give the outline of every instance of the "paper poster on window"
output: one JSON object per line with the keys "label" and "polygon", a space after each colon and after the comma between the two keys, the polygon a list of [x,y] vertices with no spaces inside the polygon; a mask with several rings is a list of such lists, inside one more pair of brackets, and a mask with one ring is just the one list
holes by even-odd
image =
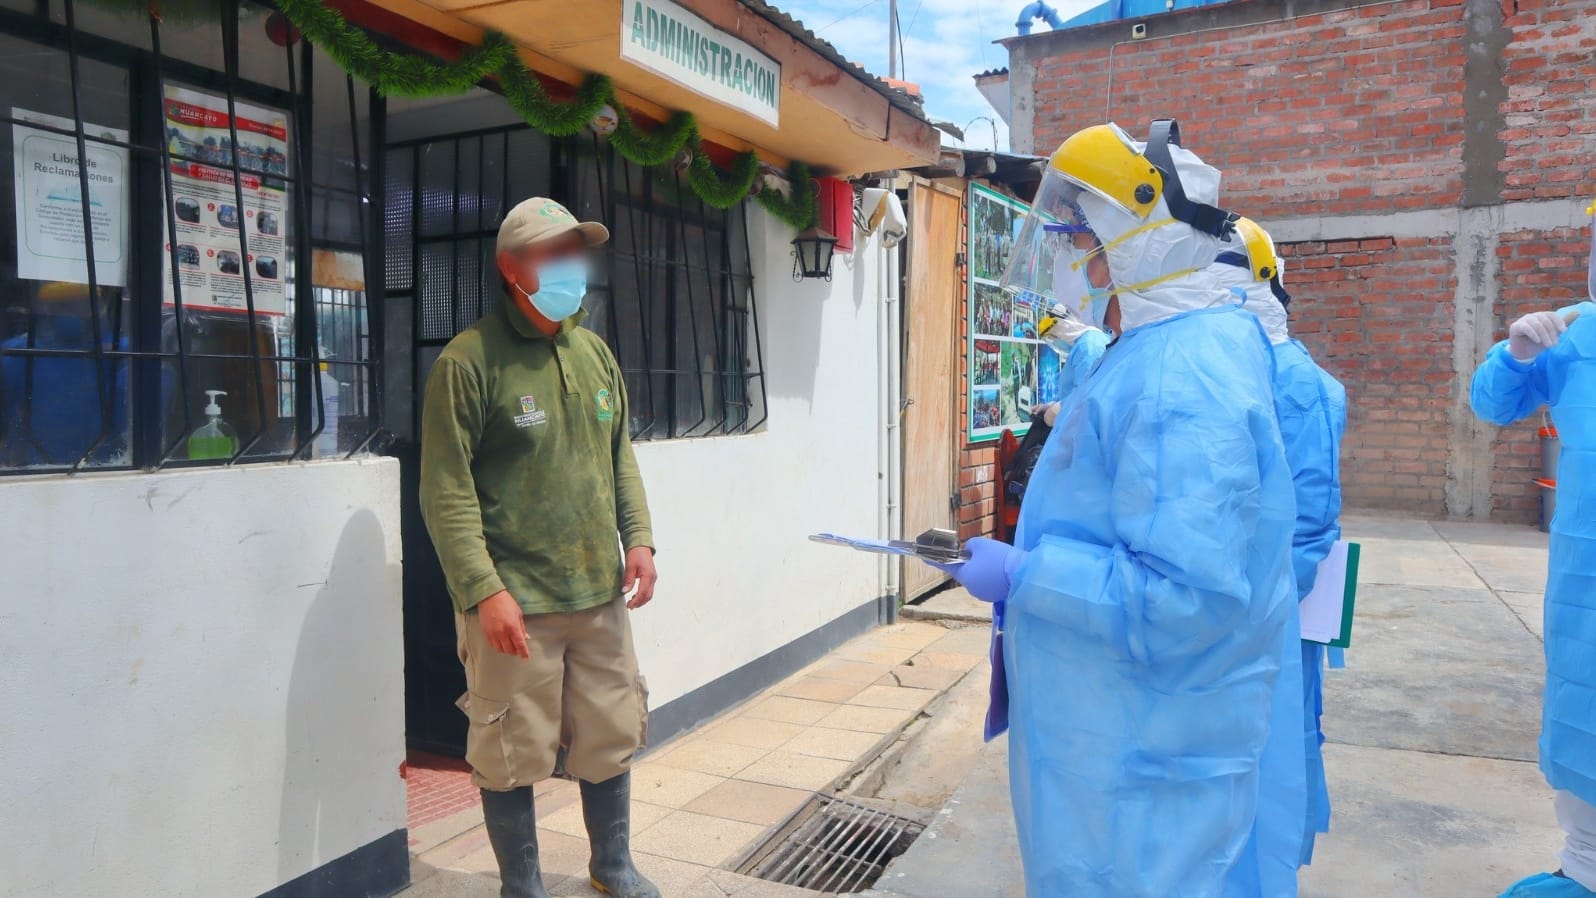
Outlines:
{"label": "paper poster on window", "polygon": [[[246,284],[257,314],[282,315],[286,307],[287,186],[289,139],[287,112],[234,101],[231,128],[227,97],[187,88],[167,86],[164,99],[164,123],[171,162],[171,208],[167,210],[175,225],[177,245],[167,251],[163,281],[167,305],[176,303],[170,264],[177,259],[183,308],[246,312]],[[235,131],[240,179],[236,187],[232,170]]]}
{"label": "paper poster on window", "polygon": [[1028,431],[1032,408],[1058,399],[1060,362],[1056,354],[1038,339],[1037,328],[1044,310],[1038,307],[1038,297],[1005,293],[998,284],[1028,210],[1027,204],[974,184],[969,197],[968,257],[970,261],[968,373],[968,439],[973,442],[997,439],[1006,428],[1019,436]]}
{"label": "paper poster on window", "polygon": [[96,283],[100,286],[123,286],[127,285],[129,150],[96,142],[95,137],[127,143],[129,134],[123,130],[84,123],[87,166],[80,166],[76,134],[59,134],[19,123],[26,122],[71,131],[76,127],[71,119],[12,108],[13,124],[15,186],[15,213],[18,241],[18,277],[23,279],[88,283],[88,250],[84,236],[82,193],[85,172],[87,178]]}

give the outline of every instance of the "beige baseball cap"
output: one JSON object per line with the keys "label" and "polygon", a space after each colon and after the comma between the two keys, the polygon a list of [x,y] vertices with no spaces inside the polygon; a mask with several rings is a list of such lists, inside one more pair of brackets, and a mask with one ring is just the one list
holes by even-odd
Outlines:
{"label": "beige baseball cap", "polygon": [[499,228],[496,244],[496,252],[511,252],[554,239],[574,231],[581,235],[589,247],[606,243],[610,235],[605,225],[595,222],[580,222],[563,205],[548,198],[535,197],[522,201],[509,211]]}

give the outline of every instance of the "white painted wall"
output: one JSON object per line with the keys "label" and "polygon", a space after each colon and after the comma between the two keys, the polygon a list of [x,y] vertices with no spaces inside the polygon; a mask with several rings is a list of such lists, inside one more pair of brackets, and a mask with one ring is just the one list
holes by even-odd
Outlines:
{"label": "white painted wall", "polygon": [[791,276],[790,229],[755,208],[749,222],[769,414],[765,428],[749,435],[637,444],[637,454],[651,505],[660,579],[654,602],[632,616],[642,671],[649,681],[653,706],[658,707],[824,625],[883,593],[881,566],[875,556],[807,541],[817,530],[869,536],[880,533],[881,485],[878,456],[881,440],[878,356],[881,254],[873,240],[861,241],[852,256],[836,255],[833,280],[795,283]]}
{"label": "white painted wall", "polygon": [[0,895],[10,898],[49,896],[255,896],[404,826],[405,799],[398,771],[404,753],[398,465],[389,459],[0,482],[0,747]]}

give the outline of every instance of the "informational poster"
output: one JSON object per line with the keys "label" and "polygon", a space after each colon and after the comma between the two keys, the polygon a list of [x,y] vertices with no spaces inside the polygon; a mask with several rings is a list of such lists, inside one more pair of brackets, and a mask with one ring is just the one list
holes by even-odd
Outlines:
{"label": "informational poster", "polygon": [[[111,146],[86,139],[87,166],[80,165],[76,134],[59,134],[19,123],[23,121],[73,132],[73,120],[13,107],[13,126],[18,275],[22,279],[84,283],[89,282],[82,199],[84,172],[87,178],[96,285],[103,286],[126,286],[129,240],[128,209],[130,157],[127,147]],[[127,131],[85,123],[85,137],[128,142]]]}
{"label": "informational poster", "polygon": [[1045,310],[1039,307],[1039,298],[1031,294],[1011,295],[998,285],[1028,210],[1027,204],[974,184],[969,195],[969,331],[968,360],[969,407],[968,440],[975,442],[997,439],[1006,428],[1021,436],[1028,431],[1032,408],[1058,399],[1060,360],[1053,350],[1038,339],[1037,326]]}
{"label": "informational poster", "polygon": [[[289,148],[288,113],[234,101],[235,120],[230,124],[227,97],[184,87],[167,86],[164,99],[164,121],[172,167],[172,207],[167,210],[175,222],[177,246],[166,254],[165,303],[175,303],[170,266],[175,255],[181,280],[184,308],[242,312],[247,311],[245,270],[256,313],[281,316],[286,310],[285,265],[288,215],[287,168]],[[235,130],[241,179],[236,188],[232,171]]]}

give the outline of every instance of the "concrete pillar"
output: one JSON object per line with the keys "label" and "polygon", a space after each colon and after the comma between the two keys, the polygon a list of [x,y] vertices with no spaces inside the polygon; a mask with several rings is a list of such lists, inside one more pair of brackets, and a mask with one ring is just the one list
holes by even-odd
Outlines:
{"label": "concrete pillar", "polygon": [[1453,301],[1453,390],[1445,503],[1448,516],[1488,518],[1491,510],[1492,445],[1496,429],[1478,419],[1468,405],[1472,373],[1492,344],[1499,287],[1497,250],[1501,225],[1501,206],[1460,208],[1453,246],[1456,285]]}

